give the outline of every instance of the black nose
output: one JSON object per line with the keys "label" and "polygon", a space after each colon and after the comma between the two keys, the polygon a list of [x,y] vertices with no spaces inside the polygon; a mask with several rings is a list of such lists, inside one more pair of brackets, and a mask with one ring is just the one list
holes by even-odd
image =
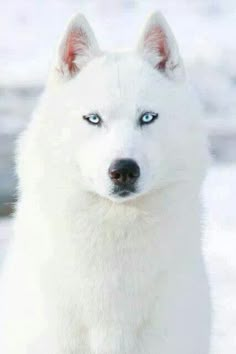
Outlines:
{"label": "black nose", "polygon": [[136,182],[140,175],[140,169],[136,162],[134,160],[130,159],[122,159],[120,160],[115,160],[111,165],[108,172],[110,177],[114,184],[122,186],[131,185],[132,185]]}

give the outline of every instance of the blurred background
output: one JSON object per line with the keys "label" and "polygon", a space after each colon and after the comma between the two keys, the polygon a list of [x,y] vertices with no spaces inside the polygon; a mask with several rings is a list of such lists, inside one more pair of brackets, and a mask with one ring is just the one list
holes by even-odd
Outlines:
{"label": "blurred background", "polygon": [[206,125],[208,130],[211,153],[213,161],[204,185],[203,192],[205,207],[205,226],[204,247],[212,288],[215,308],[213,354],[236,354],[236,112],[236,0],[92,0],[10,0],[0,2],[0,260],[2,260],[11,234],[12,221],[9,217],[15,198],[16,178],[14,172],[14,148],[16,138],[26,125],[45,83],[56,43],[69,17],[77,11],[84,13],[92,24],[102,48],[107,49],[135,46],[140,29],[149,13],[154,10],[162,10],[174,32],[187,68],[189,79],[204,108]]}

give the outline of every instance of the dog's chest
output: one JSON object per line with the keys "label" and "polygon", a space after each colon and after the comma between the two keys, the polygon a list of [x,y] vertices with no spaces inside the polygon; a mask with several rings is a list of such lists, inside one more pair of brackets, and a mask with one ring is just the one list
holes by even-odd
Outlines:
{"label": "dog's chest", "polygon": [[157,250],[154,244],[141,245],[137,239],[137,243],[121,243],[116,247],[104,244],[93,248],[81,246],[81,252],[75,252],[69,256],[64,248],[64,267],[60,267],[58,283],[51,300],[55,301],[55,291],[61,312],[56,314],[68,336],[74,336],[75,345],[81,346],[76,340],[78,333],[82,336],[86,351],[88,347],[93,351],[93,346],[97,351],[99,347],[101,352],[111,353],[120,346],[121,352],[129,352],[137,339],[139,333],[153,311],[155,301],[158,294],[157,284],[160,285],[157,279],[159,275],[159,268]]}
{"label": "dog's chest", "polygon": [[56,290],[59,301],[66,302],[68,307],[71,307],[74,318],[78,317],[85,325],[90,327],[102,323],[116,324],[139,327],[144,320],[149,316],[149,312],[153,304],[158,293],[159,282],[157,280],[161,271],[159,262],[157,245],[154,237],[148,239],[147,234],[141,241],[137,236],[137,239],[120,240],[115,243],[113,241],[105,239],[98,242],[90,243],[88,237],[85,242],[81,242],[77,249],[72,247],[64,248],[60,254],[64,261],[57,260],[58,268],[56,269],[58,281],[55,283],[58,288]]}
{"label": "dog's chest", "polygon": [[157,266],[151,266],[152,260],[146,255],[137,251],[133,253],[118,254],[110,259],[110,257],[104,257],[104,259],[94,259],[94,264],[81,270],[81,282],[80,293],[83,294],[80,299],[85,317],[87,321],[101,320],[101,316],[105,321],[112,322],[130,323],[138,325],[142,317],[146,317],[150,305],[156,293],[155,288],[155,279],[157,275]]}

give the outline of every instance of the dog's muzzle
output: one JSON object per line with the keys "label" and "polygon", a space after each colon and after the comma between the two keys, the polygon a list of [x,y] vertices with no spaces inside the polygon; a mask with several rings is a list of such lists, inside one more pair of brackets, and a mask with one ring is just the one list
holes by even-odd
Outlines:
{"label": "dog's muzzle", "polygon": [[111,180],[113,183],[113,189],[112,193],[117,195],[121,197],[125,197],[129,195],[131,193],[135,193],[136,191],[136,183],[140,176],[140,169],[138,165],[134,160],[130,159],[121,159],[119,160],[115,160],[111,165],[108,171],[109,176]]}

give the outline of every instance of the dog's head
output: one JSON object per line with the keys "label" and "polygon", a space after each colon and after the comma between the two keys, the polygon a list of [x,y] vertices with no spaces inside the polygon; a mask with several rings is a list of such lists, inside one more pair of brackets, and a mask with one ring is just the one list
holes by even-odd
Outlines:
{"label": "dog's head", "polygon": [[147,22],[135,50],[128,52],[104,53],[99,48],[92,30],[82,15],[75,16],[69,24],[59,46],[55,65],[50,79],[46,97],[48,114],[50,114],[50,136],[58,152],[55,158],[59,160],[62,169],[67,169],[66,163],[70,165],[67,172],[79,177],[77,187],[116,201],[124,201],[187,178],[201,174],[201,167],[205,147],[199,119],[199,108],[186,85],[183,65],[174,36],[162,15],[155,12]]}

